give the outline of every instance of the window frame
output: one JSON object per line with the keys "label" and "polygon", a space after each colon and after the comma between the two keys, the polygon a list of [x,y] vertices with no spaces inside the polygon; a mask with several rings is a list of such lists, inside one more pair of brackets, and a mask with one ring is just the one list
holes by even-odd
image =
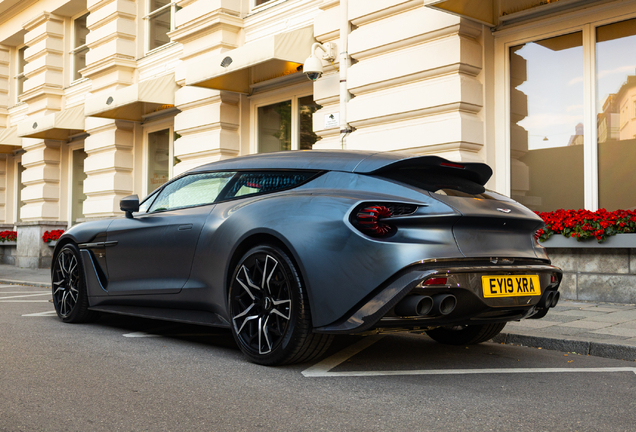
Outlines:
{"label": "window frame", "polygon": [[143,136],[142,177],[142,189],[147,197],[153,192],[149,192],[149,183],[148,179],[149,171],[149,134],[159,131],[167,129],[169,130],[169,160],[173,163],[169,163],[168,180],[164,185],[160,186],[157,190],[162,188],[167,184],[173,180],[174,170],[174,118],[171,117],[169,120],[159,121],[144,125],[143,130]]}
{"label": "window frame", "polygon": [[[75,24],[76,20],[83,18],[85,15],[88,19],[89,12],[87,10],[79,14],[78,14],[71,18],[70,33],[70,37],[71,45],[69,53],[69,58],[70,66],[69,70],[71,75],[69,80],[71,85],[84,79],[76,68],[76,60],[75,55],[84,50],[88,53],[89,49],[87,43],[82,44],[77,46],[73,46],[77,43],[77,37]],[[79,77],[75,78],[76,72]]]}
{"label": "window frame", "polygon": [[[27,65],[26,58],[26,50],[28,46],[24,44],[15,47],[15,52],[14,56],[15,62],[15,75],[14,73],[15,84],[13,87],[15,96],[14,99],[14,106],[23,103],[20,101],[20,97],[24,92],[24,84],[27,78],[26,78],[24,69]],[[23,60],[24,64],[22,71],[20,71],[20,51],[24,51],[24,56]],[[19,91],[19,82],[21,78],[23,79],[22,84],[22,91]]]}
{"label": "window frame", "polygon": [[550,17],[538,22],[533,22],[494,32],[494,90],[495,164],[497,168],[494,181],[496,190],[510,197],[511,189],[510,107],[510,48],[522,44],[575,32],[582,31],[583,43],[583,95],[584,113],[583,117],[584,131],[584,208],[593,211],[598,210],[599,196],[598,155],[598,135],[596,113],[596,27],[636,18],[636,12],[631,5],[619,6],[611,3],[567,14]]}
{"label": "window frame", "polygon": [[283,91],[278,90],[276,91],[250,96],[250,124],[251,128],[250,139],[250,154],[259,154],[258,131],[258,108],[286,101],[291,99],[291,125],[292,129],[291,134],[291,144],[290,151],[299,150],[300,144],[300,130],[299,99],[308,96],[313,96],[313,83],[307,82],[289,87]]}
{"label": "window frame", "polygon": [[170,11],[170,27],[169,32],[176,30],[176,20],[177,2],[173,1],[153,11],[150,11],[152,0],[145,0],[145,9],[146,15],[142,18],[144,22],[144,53],[147,55],[157,50],[159,50],[172,43],[172,40],[165,44],[151,49],[150,46],[151,22],[152,18],[163,13],[169,9]]}

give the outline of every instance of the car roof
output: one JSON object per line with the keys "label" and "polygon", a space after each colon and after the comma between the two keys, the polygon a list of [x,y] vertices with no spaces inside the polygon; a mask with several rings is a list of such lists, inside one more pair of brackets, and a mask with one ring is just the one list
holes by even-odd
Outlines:
{"label": "car roof", "polygon": [[310,151],[288,151],[259,154],[237,157],[203,165],[189,171],[189,173],[214,171],[259,170],[278,169],[295,170],[340,171],[364,174],[375,173],[385,170],[403,168],[420,168],[426,166],[453,166],[460,169],[464,173],[455,172],[455,173],[484,185],[492,174],[492,170],[486,164],[459,162],[460,165],[437,156],[414,156],[408,153],[398,152],[386,152],[335,150],[312,150]]}
{"label": "car roof", "polygon": [[255,169],[297,169],[320,170],[354,172],[367,173],[383,167],[393,162],[414,156],[406,153],[390,152],[355,151],[335,150],[312,150],[310,151],[286,151],[243,156],[206,164],[192,170],[193,172],[200,171]]}

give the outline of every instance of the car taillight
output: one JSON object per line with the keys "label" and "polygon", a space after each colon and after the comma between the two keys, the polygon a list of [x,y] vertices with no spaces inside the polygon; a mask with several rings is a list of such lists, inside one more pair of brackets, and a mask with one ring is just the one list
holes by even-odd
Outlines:
{"label": "car taillight", "polygon": [[422,286],[447,285],[447,278],[443,277],[433,277],[435,278],[430,278],[426,280],[422,283]]}
{"label": "car taillight", "polygon": [[352,211],[350,218],[350,222],[360,231],[369,236],[378,238],[391,236],[397,232],[398,219],[394,223],[392,219],[414,214],[419,209],[417,205],[405,203],[379,202],[367,202],[360,205]]}
{"label": "car taillight", "polygon": [[382,221],[383,219],[390,218],[393,214],[388,207],[380,205],[371,205],[360,209],[356,215],[356,221],[359,228],[364,232],[370,235],[381,237],[390,234],[394,227]]}

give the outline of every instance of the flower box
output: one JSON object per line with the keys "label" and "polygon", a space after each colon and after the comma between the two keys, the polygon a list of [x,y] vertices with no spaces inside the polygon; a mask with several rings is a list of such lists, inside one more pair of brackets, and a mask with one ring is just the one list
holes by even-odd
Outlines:
{"label": "flower box", "polygon": [[548,240],[539,243],[546,248],[636,248],[636,233],[622,233],[607,238],[604,242],[600,243],[595,239],[587,239],[579,242],[577,239],[556,234],[551,236]]}
{"label": "flower box", "polygon": [[0,246],[17,246],[17,241],[6,241],[4,242],[0,242]]}
{"label": "flower box", "polygon": [[57,244],[57,240],[53,240],[55,241],[50,241],[46,244],[50,247],[55,247]]}

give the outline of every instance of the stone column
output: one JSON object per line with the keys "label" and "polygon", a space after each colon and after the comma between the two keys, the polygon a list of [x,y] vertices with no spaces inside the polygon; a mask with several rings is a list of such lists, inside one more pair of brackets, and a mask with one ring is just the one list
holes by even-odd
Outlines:
{"label": "stone column", "polygon": [[3,154],[0,154],[0,224],[7,221],[6,206],[6,191],[7,181],[6,177],[7,173],[7,156]]}
{"label": "stone column", "polygon": [[240,3],[233,0],[184,0],[177,3],[183,8],[176,13],[177,29],[169,34],[171,39],[183,45],[182,63],[179,67],[176,74],[177,83],[183,86],[176,94],[175,103],[181,112],[175,118],[174,130],[180,137],[174,142],[174,154],[181,162],[174,167],[175,175],[204,163],[237,156],[239,152],[240,142],[239,130],[240,122],[240,94],[194,87],[185,86],[185,70],[193,64],[201,55],[222,53],[238,47],[239,43],[239,33],[243,26],[243,21],[240,17]]}
{"label": "stone column", "polygon": [[134,141],[133,130],[134,123],[127,121],[102,119],[87,117],[86,122],[86,129],[91,135],[85,139],[85,150],[88,156],[85,161],[84,169],[87,177],[84,183],[84,193],[88,196],[83,205],[84,215],[88,218],[95,218],[115,216],[122,213],[119,208],[119,201],[124,197],[133,194],[133,145]]}
{"label": "stone column", "polygon": [[[119,199],[133,193],[133,149],[134,143],[133,122],[88,117],[85,124],[86,132],[90,135],[85,141],[85,150],[88,156],[85,161],[85,170],[87,177],[84,183],[84,193],[88,196],[83,205],[83,211],[86,218],[97,218],[114,216],[122,213],[119,209]],[[134,83],[137,56],[135,40],[136,36],[136,2],[127,0],[88,0],[87,5],[90,12],[87,21],[88,30],[87,43],[90,49],[86,56],[87,66],[81,72],[82,76],[92,80],[91,95],[114,91],[128,86]]]}
{"label": "stone column", "polygon": [[[28,104],[28,120],[35,120],[40,117],[61,110],[63,89],[64,19],[48,12],[43,12],[24,24],[24,28],[27,32],[24,39],[26,45],[25,58],[26,62],[24,91],[20,100]],[[22,157],[22,163],[25,168],[21,181],[25,186],[21,197],[25,204],[20,210],[22,221],[58,220],[60,212],[59,206],[60,194],[59,186],[60,178],[60,141],[37,139],[23,139],[23,149],[27,151]]]}
{"label": "stone column", "polygon": [[4,127],[8,126],[7,123],[9,100],[9,90],[11,83],[9,69],[10,71],[10,47],[0,45],[0,127]]}

